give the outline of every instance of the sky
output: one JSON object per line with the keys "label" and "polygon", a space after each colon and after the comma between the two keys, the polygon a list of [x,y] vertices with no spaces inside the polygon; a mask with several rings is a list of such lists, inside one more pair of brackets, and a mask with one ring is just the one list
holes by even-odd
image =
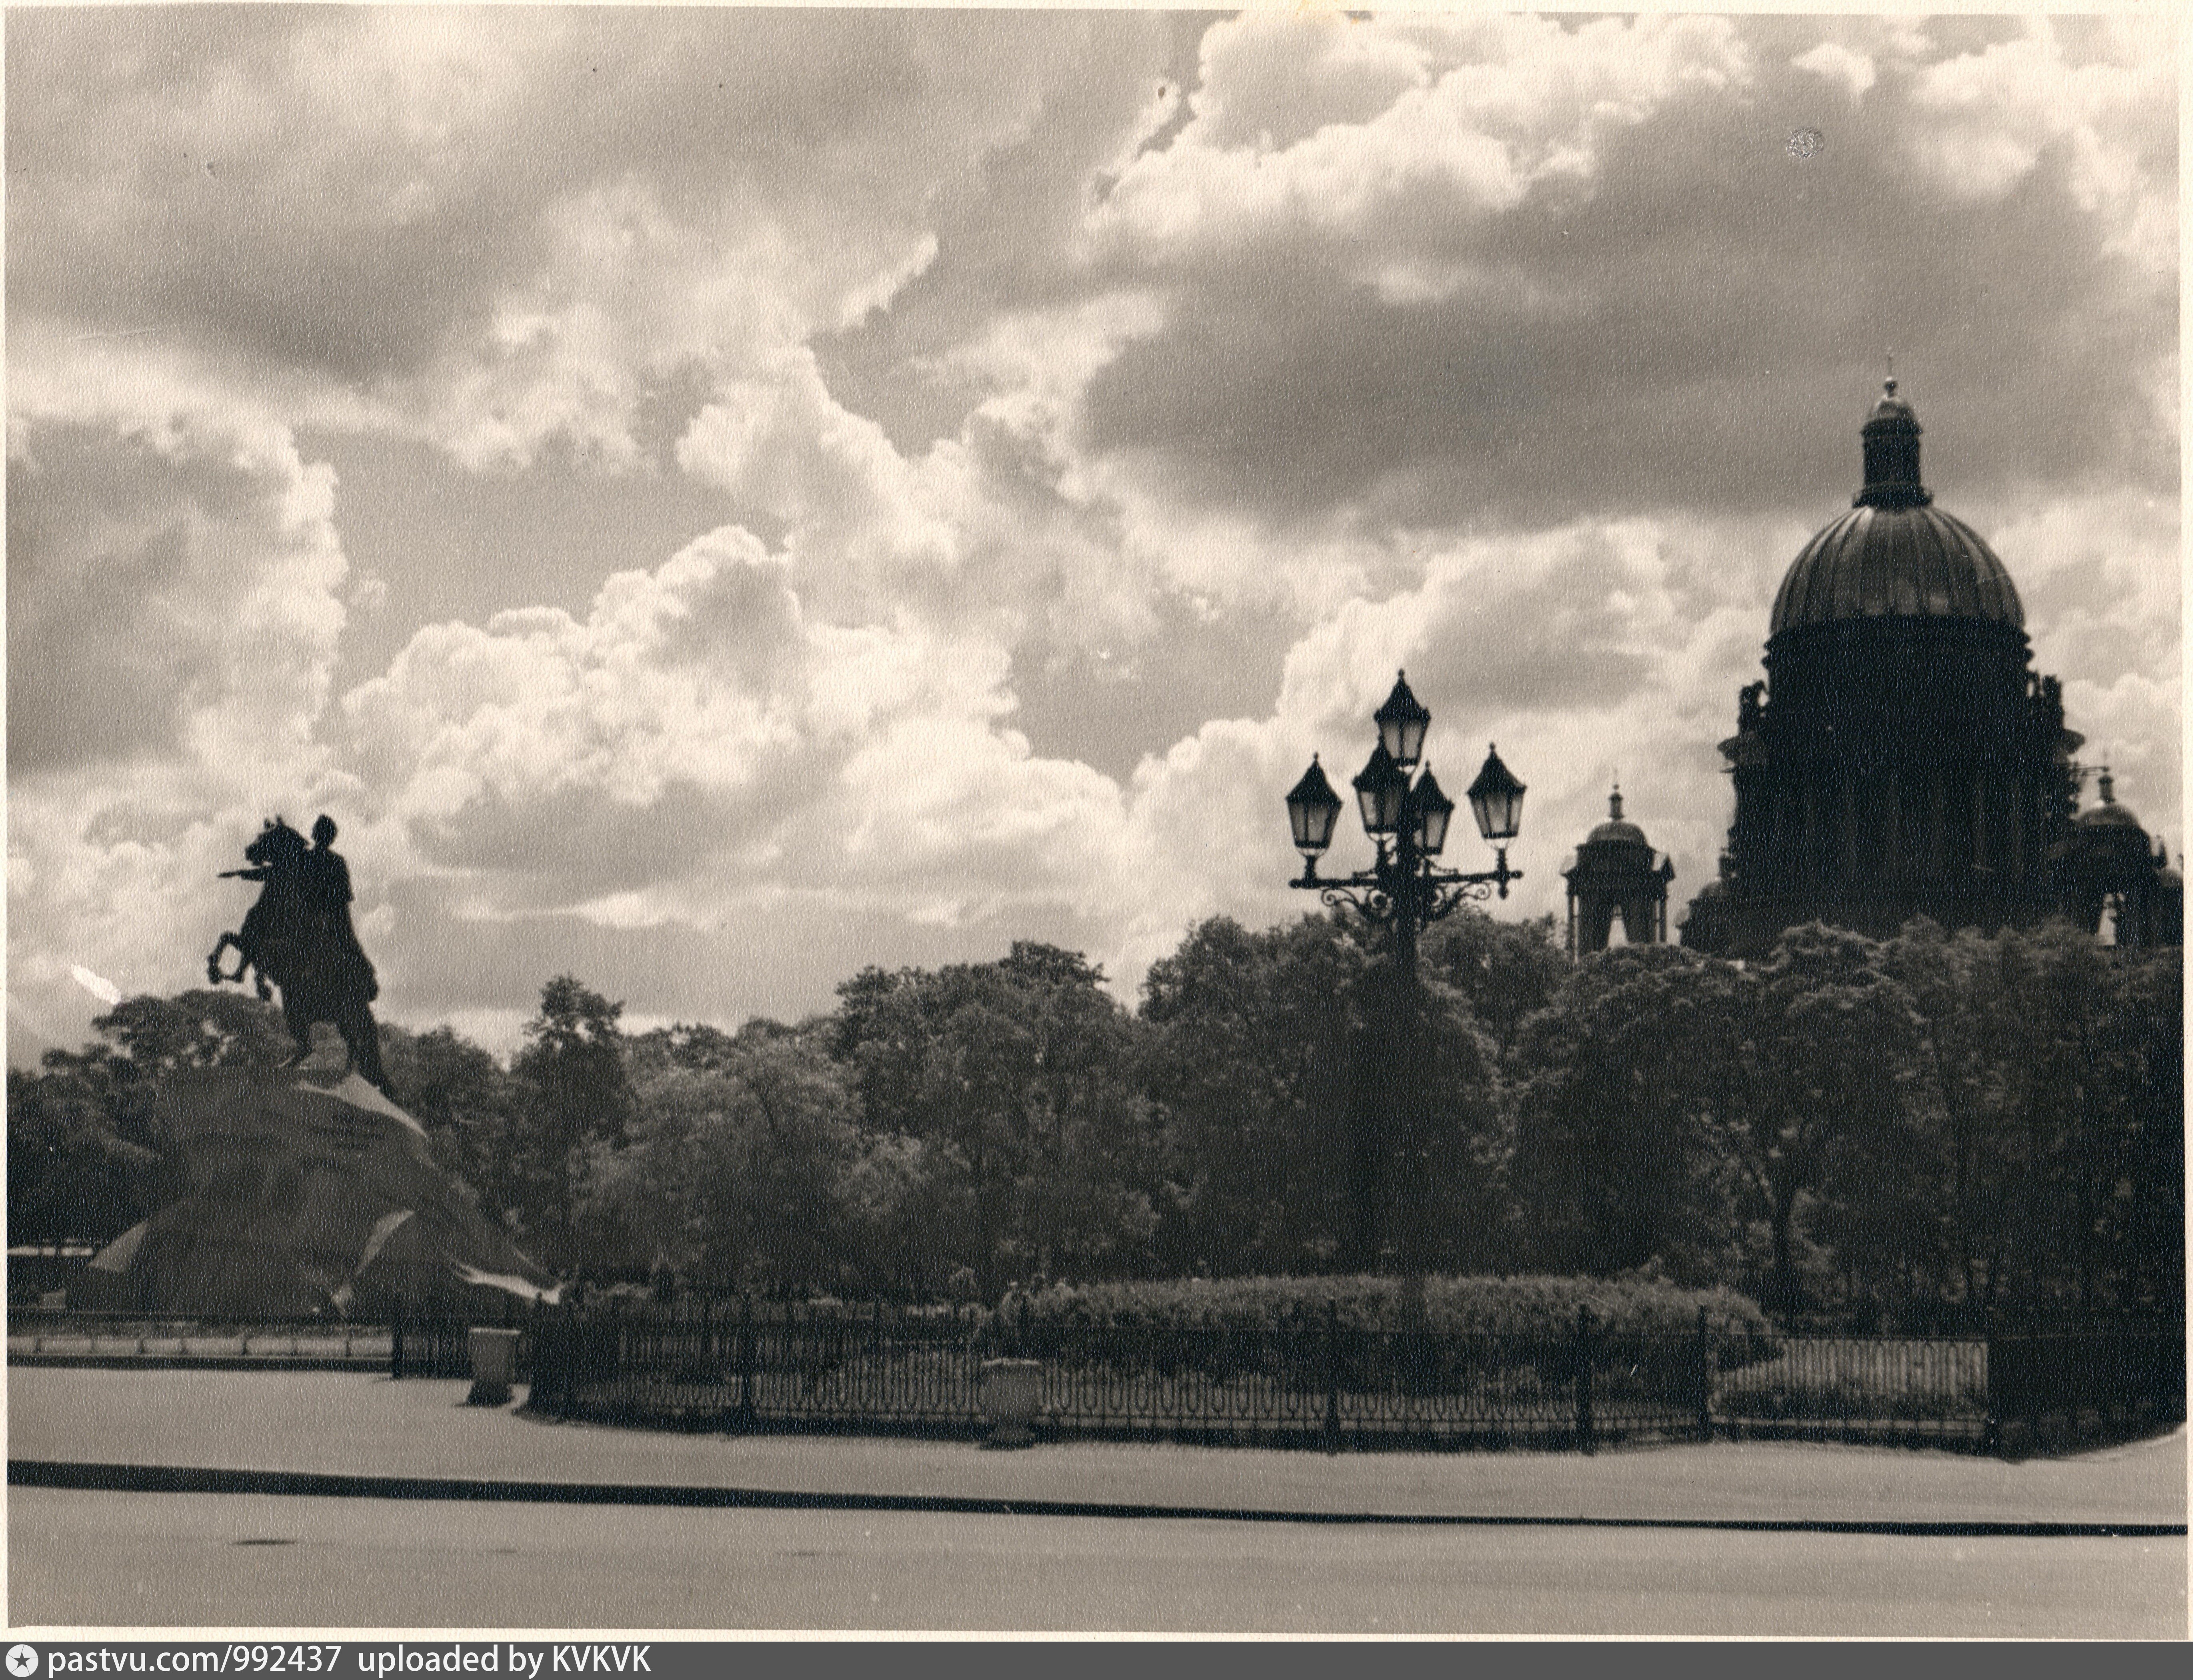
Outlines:
{"label": "sky", "polygon": [[[11,10],[6,19],[8,995],[10,1056],[83,1042],[108,997],[188,988],[251,890],[221,878],[266,816],[336,819],[386,1019],[512,1048],[548,978],[573,973],[644,1025],[809,1014],[860,969],[992,960],[1022,938],[1085,951],[1129,1002],[1147,966],[1213,914],[1263,927],[1305,912],[1280,801],[1316,751],[1344,782],[1399,667],[1430,709],[1429,763],[1458,793],[1492,742],[1529,789],[1505,918],[1561,911],[1560,868],[1620,781],[1627,812],[1675,865],[1670,921],[1713,874],[1732,806],[1721,759],[1784,569],[1859,487],[1859,429],[1892,354],[1938,503],[1986,535],[2019,588],[2038,670],[2063,677],[2070,722],[2174,859],[2182,843],[2175,41],[2140,20],[1130,12],[158,7]],[[1368,861],[1350,815],[1327,872]],[[1492,864],[1463,818],[1447,861]]]}

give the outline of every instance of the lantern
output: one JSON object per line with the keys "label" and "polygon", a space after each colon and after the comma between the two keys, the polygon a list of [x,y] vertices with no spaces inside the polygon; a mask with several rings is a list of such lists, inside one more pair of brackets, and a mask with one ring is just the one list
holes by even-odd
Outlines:
{"label": "lantern", "polygon": [[1326,850],[1331,843],[1334,826],[1343,802],[1335,792],[1314,755],[1312,764],[1285,798],[1295,847],[1309,860]]}
{"label": "lantern", "polygon": [[1488,757],[1466,794],[1481,834],[1487,842],[1497,843],[1512,839],[1519,831],[1523,797],[1526,790],[1500,760],[1495,748],[1488,751]]}
{"label": "lantern", "polygon": [[1405,671],[1399,673],[1393,690],[1374,716],[1382,745],[1395,763],[1404,770],[1413,769],[1419,758],[1431,716],[1406,686]]}

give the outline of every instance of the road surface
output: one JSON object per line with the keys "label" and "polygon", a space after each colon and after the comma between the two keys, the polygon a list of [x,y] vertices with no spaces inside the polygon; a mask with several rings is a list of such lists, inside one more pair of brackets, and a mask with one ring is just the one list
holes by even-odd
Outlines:
{"label": "road surface", "polygon": [[14,1489],[8,1500],[11,1624],[330,1628],[997,1630],[1356,1633],[2184,1637],[2187,1631],[2187,1540],[2164,1539],[1927,1538],[1662,1529],[1262,1523],[1203,1520],[704,1510],[205,1494],[127,1494]]}

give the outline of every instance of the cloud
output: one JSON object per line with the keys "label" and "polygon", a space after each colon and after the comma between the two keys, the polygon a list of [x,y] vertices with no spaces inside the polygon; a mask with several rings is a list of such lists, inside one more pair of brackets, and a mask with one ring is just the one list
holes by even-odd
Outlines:
{"label": "cloud", "polygon": [[85,388],[40,405],[34,390],[9,437],[8,604],[11,774],[180,754],[212,766],[244,755],[299,760],[324,698],[344,614],[338,593],[347,569],[331,518],[332,480],[325,469],[302,462],[283,426],[261,415],[186,400],[169,407],[156,388],[129,395]]}
{"label": "cloud", "polygon": [[26,18],[9,49],[9,313],[102,329],[153,325],[255,371],[312,386],[306,399],[421,429],[477,465],[520,465],[554,443],[614,469],[633,460],[635,413],[656,383],[694,357],[736,368],[876,308],[934,254],[926,202],[1033,120],[1081,48],[1149,28],[1031,13],[980,20],[870,14],[407,8],[274,10],[243,19],[186,9]]}
{"label": "cloud", "polygon": [[71,969],[169,991],[249,900],[215,877],[266,814],[338,815],[393,1016],[511,1023],[550,973],[576,969],[652,1017],[799,1013],[867,961],[959,961],[1034,936],[1087,949],[1125,986],[1197,917],[1301,912],[1279,800],[1314,750],[1349,774],[1397,665],[1435,711],[1432,760],[1458,792],[1491,740],[1532,788],[1511,916],[1558,911],[1566,850],[1601,817],[1612,778],[1689,894],[1709,877],[1730,810],[1718,754],[1788,561],[1858,487],[1859,426],[1888,346],[1927,426],[1927,482],[1997,546],[2024,592],[2037,654],[2144,818],[2176,833],[2179,634],[2175,86],[2150,33],[2087,20],[1250,14],[158,8],[27,12],[9,20],[10,989],[57,1020],[88,1002]]}
{"label": "cloud", "polygon": [[[1028,894],[1081,897],[1085,861],[1068,842],[1106,823],[1117,791],[1085,766],[1037,758],[1002,720],[1011,707],[1005,649],[982,638],[917,626],[845,626],[810,618],[790,583],[791,562],[732,528],[696,543],[654,573],[610,578],[585,620],[545,609],[504,614],[481,629],[454,624],[421,631],[387,673],[344,697],[344,721],[353,761],[369,783],[392,789],[386,820],[402,828],[423,865],[476,880],[474,907],[484,915],[570,911],[627,920],[709,920],[757,883],[793,887],[817,876],[853,898],[872,895],[907,913],[987,916]],[[940,880],[980,884],[940,892]]]}
{"label": "cloud", "polygon": [[1388,259],[1375,242],[1389,238],[1403,251],[1435,248],[1541,191],[1564,203],[1589,193],[1604,136],[1643,121],[1688,86],[1726,86],[1744,75],[1744,52],[1724,19],[1592,23],[1572,33],[1549,19],[1515,17],[1459,22],[1441,55],[1366,25],[1251,14],[1215,26],[1205,38],[1203,85],[1191,101],[1195,115],[1164,149],[1145,151],[1115,184],[1092,230],[1129,264],[1235,263],[1273,240],[1323,243],[1342,271],[1360,280]]}
{"label": "cloud", "polygon": [[1870,57],[1834,41],[1824,42],[1789,60],[1793,66],[1840,84],[1847,91],[1852,106],[1856,106],[1877,79],[1877,71]]}
{"label": "cloud", "polygon": [[[1408,27],[1427,77],[1375,113],[1264,146],[1200,114],[1224,111],[1261,60],[1208,51],[1194,117],[1168,146],[1139,157],[1091,220],[1096,264],[1168,306],[1163,329],[1139,336],[1090,382],[1085,424],[1091,446],[1205,504],[1234,504],[1289,525],[1347,506],[1372,526],[1492,519],[1532,526],[1643,506],[1763,509],[1801,506],[1845,439],[1887,345],[1927,412],[1962,412],[1961,471],[1990,490],[2024,477],[2064,487],[2094,471],[2129,470],[2158,489],[2175,482],[2175,452],[2156,443],[2156,392],[2174,385],[2175,326],[2157,278],[2174,289],[2174,111],[2167,64],[2130,39],[2044,31],[1961,52],[1900,26],[1856,31],[1837,52],[1881,54],[1881,80],[1855,113],[1821,111],[1815,24],[1788,19],[1567,22],[1542,17],[1470,20],[1434,35]],[[1826,148],[1801,160],[1784,144],[1795,126],[1822,128]],[[1403,25],[1350,23],[1367,38]]]}

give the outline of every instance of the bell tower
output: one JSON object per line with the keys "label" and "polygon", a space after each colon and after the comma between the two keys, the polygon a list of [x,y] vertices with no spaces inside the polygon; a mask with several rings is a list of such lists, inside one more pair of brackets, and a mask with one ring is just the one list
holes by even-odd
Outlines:
{"label": "bell tower", "polygon": [[1666,906],[1669,884],[1675,876],[1671,860],[1657,855],[1640,827],[1624,817],[1618,783],[1610,795],[1608,820],[1593,829],[1563,872],[1567,883],[1568,950],[1577,958],[1607,949],[1615,917],[1620,917],[1627,944],[1662,943],[1667,939]]}

